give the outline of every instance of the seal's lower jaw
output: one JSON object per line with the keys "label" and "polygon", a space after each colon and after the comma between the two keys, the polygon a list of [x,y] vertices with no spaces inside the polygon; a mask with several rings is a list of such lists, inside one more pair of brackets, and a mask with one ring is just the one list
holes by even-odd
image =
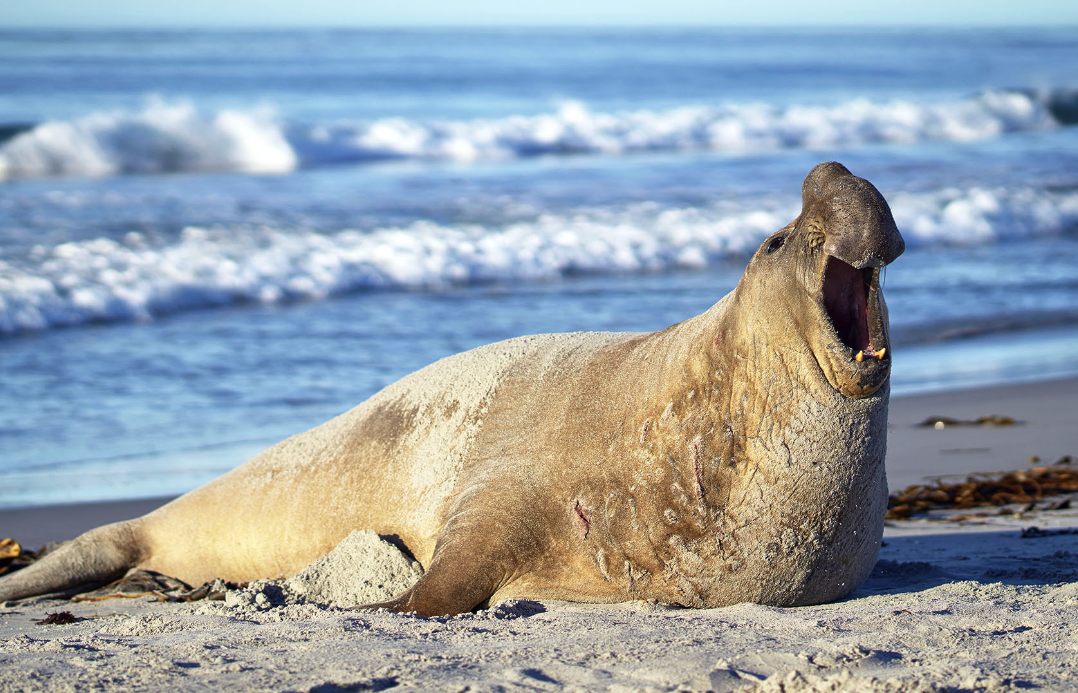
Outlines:
{"label": "seal's lower jaw", "polygon": [[822,352],[815,355],[830,385],[847,397],[862,398],[872,394],[882,386],[889,376],[891,361],[882,314],[879,268],[869,267],[858,269],[835,257],[829,255],[824,269],[820,303],[823,327]]}

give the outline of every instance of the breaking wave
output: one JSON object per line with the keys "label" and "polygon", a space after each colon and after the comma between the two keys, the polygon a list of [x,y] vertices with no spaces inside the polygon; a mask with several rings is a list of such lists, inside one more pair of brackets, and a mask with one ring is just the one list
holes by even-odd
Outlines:
{"label": "breaking wave", "polygon": [[139,112],[100,112],[70,121],[49,121],[14,136],[0,147],[0,179],[68,175],[101,176],[121,174],[143,174],[188,171],[234,171],[254,173],[282,173],[295,169],[300,162],[270,109],[257,109],[253,111],[224,110],[210,116],[201,115],[191,104],[170,104],[156,102]]}
{"label": "breaking wave", "polygon": [[553,113],[460,121],[420,121],[401,118],[309,124],[286,122],[270,108],[202,113],[189,103],[154,102],[141,111],[97,112],[78,119],[46,122],[27,129],[24,125],[8,127],[10,138],[0,142],[0,179],[73,175],[97,176],[192,171],[228,171],[269,174],[336,163],[394,159],[474,161],[576,153],[617,154],[646,151],[712,150],[731,151],[836,147],[931,140],[967,140],[988,138],[1011,132],[1045,129],[1073,122],[1078,109],[1078,93],[1066,91],[997,90],[959,101],[936,103],[906,101],[872,102],[863,98],[829,106],[803,105],[781,106],[758,103],[682,107],[664,111],[594,112],[578,101],[566,103]]}
{"label": "breaking wave", "polygon": [[[618,273],[706,267],[721,260],[751,252],[762,239],[794,218],[800,207],[791,199],[747,209],[715,208],[663,208],[651,202],[616,211],[592,210],[570,215],[551,215],[498,227],[474,225],[448,226],[427,222],[366,232],[346,230],[331,234],[268,228],[186,228],[175,242],[155,246],[135,232],[120,240],[104,238],[36,248],[23,260],[0,260],[0,332],[6,333],[94,322],[144,320],[180,311],[237,303],[271,303],[315,299],[356,291],[431,288],[494,281],[511,282],[550,279],[578,273]],[[967,243],[1063,233],[1078,226],[1078,193],[971,188],[891,195],[892,210],[908,244]]]}

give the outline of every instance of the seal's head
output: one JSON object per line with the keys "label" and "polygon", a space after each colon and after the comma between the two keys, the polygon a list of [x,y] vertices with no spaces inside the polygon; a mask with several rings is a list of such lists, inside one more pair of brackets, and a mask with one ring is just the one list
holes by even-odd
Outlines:
{"label": "seal's head", "polygon": [[802,211],[796,220],[764,241],[751,260],[736,292],[738,308],[766,316],[766,320],[753,320],[753,339],[772,344],[789,344],[791,336],[800,334],[817,367],[800,374],[802,380],[825,379],[829,386],[846,397],[863,398],[875,393],[887,380],[891,368],[886,308],[880,286],[880,270],[904,252],[904,243],[885,200],[870,182],[854,176],[840,163],[828,162],[817,165],[807,176],[802,187]]}

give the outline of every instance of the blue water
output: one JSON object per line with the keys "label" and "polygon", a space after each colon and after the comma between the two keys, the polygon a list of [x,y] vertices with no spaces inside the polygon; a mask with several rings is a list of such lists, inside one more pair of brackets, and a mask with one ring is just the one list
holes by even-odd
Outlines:
{"label": "blue water", "polygon": [[1078,374],[1078,30],[755,31],[589,30],[197,32],[0,31],[0,507],[181,493],[216,476],[272,443],[346,410],[386,384],[444,355],[519,334],[579,330],[655,330],[702,311],[734,286],[749,254],[764,236],[797,216],[801,180],[814,163],[837,158],[887,196],[909,248],[884,279],[894,338],[893,390],[900,394]]}

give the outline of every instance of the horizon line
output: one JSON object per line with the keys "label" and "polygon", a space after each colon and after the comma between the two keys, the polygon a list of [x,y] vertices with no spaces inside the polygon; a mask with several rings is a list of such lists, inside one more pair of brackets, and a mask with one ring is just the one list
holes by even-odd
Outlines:
{"label": "horizon line", "polygon": [[295,23],[277,22],[260,24],[219,22],[211,23],[129,23],[66,25],[62,24],[31,24],[0,26],[0,34],[28,30],[76,31],[85,30],[154,30],[158,31],[213,30],[276,30],[295,31],[306,30],[323,31],[346,30],[512,30],[702,30],[727,29],[816,30],[907,30],[913,29],[978,30],[988,29],[1011,30],[1078,30],[1078,21],[1054,24],[1010,22],[988,23],[950,22],[812,23],[774,23],[736,22],[714,23],[703,22],[639,23],[489,23],[433,23],[429,24],[353,23]]}

